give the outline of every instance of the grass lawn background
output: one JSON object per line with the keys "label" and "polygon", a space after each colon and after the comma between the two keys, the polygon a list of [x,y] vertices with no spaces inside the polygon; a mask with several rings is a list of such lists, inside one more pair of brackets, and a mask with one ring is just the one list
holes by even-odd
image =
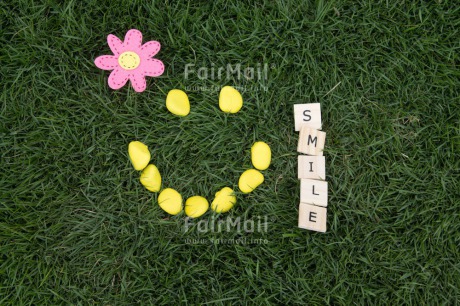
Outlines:
{"label": "grass lawn background", "polygon": [[[457,304],[460,294],[460,192],[460,57],[460,10],[454,1],[283,1],[200,1],[188,2],[164,1],[7,1],[0,4],[1,19],[0,200],[0,305],[41,304],[110,304],[114,305],[199,303],[222,304],[393,304]],[[215,192],[226,185],[235,186],[242,171],[250,167],[250,145],[258,139],[270,144],[273,155],[272,166],[264,173],[266,182],[250,195],[238,195],[238,205],[227,215],[246,219],[268,217],[268,232],[256,233],[184,231],[184,215],[169,217],[156,205],[156,195],[145,190],[127,157],[127,144],[134,139],[147,143],[163,177],[163,186],[177,189],[184,198],[201,194],[211,201]],[[329,184],[328,232],[324,234],[297,229],[299,190],[296,149],[298,133],[294,132],[293,103],[320,102],[326,141],[327,180]],[[105,39],[110,32],[122,38],[131,27],[141,30],[145,40],[159,40],[163,46],[157,57],[165,63],[166,71],[160,78],[149,78],[146,92],[137,94],[129,85],[116,92],[107,87],[108,74],[93,65],[94,57],[111,53]],[[254,89],[243,92],[244,108],[236,115],[223,114],[218,108],[218,91],[188,91],[192,107],[190,116],[178,118],[166,111],[165,100],[168,90],[228,85]],[[184,77],[185,64],[196,64],[195,68],[232,65],[254,66],[258,63],[269,65],[267,80],[199,79],[196,74]],[[186,244],[186,239],[241,239],[268,239],[267,244]]]}

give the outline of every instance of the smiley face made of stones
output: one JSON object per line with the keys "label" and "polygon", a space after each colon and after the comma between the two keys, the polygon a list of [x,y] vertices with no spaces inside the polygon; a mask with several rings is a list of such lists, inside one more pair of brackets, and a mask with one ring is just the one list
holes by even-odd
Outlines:
{"label": "smiley face made of stones", "polygon": [[[139,141],[132,141],[128,147],[129,158],[135,170],[141,171],[140,180],[141,184],[148,190],[152,192],[160,192],[158,199],[158,205],[166,212],[172,215],[176,215],[185,210],[185,214],[190,217],[195,218],[199,217],[208,211],[210,205],[207,199],[202,196],[192,196],[185,201],[185,208],[184,210],[182,196],[174,188],[168,188],[162,189],[162,180],[160,172],[155,164],[150,164],[151,155],[148,146]],[[266,170],[270,166],[271,160],[271,149],[265,142],[259,141],[254,143],[251,149],[251,160],[255,169],[249,169],[243,172],[239,179],[238,186],[241,192],[246,194],[251,192],[264,182],[264,176],[260,171]],[[219,97],[219,106],[222,111],[228,113],[237,113],[241,108],[243,104],[243,100],[241,95],[235,88],[228,86],[222,88]],[[166,100],[166,106],[169,111],[178,116],[185,116],[189,114],[190,110],[190,104],[187,94],[181,90],[173,89],[168,94]],[[215,193],[215,197],[211,203],[211,209],[217,213],[224,213],[229,211],[236,203],[236,196],[232,187],[225,187]]]}

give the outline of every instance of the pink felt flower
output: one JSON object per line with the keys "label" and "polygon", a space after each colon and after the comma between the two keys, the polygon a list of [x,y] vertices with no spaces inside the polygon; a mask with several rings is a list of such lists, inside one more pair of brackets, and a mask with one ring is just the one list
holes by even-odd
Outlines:
{"label": "pink felt flower", "polygon": [[159,76],[164,73],[164,65],[161,60],[151,58],[159,52],[161,46],[159,42],[155,41],[149,41],[142,45],[142,33],[135,29],[131,29],[126,34],[123,43],[117,36],[110,34],[107,38],[108,44],[114,55],[105,55],[97,57],[94,62],[97,67],[104,70],[112,70],[108,79],[109,87],[113,89],[119,89],[124,86],[129,79],[133,87],[136,92],[143,92],[146,88],[146,76],[154,77]]}

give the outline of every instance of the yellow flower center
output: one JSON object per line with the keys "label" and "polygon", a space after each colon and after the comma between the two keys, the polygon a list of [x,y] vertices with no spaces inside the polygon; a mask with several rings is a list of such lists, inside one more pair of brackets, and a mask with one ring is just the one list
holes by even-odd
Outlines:
{"label": "yellow flower center", "polygon": [[126,70],[132,70],[136,68],[140,65],[140,59],[139,55],[134,52],[128,51],[121,54],[118,59],[118,62],[121,67]]}

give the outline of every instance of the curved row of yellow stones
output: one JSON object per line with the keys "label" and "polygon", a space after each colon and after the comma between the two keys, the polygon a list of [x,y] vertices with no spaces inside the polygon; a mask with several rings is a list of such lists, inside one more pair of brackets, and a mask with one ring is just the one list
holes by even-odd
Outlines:
{"label": "curved row of yellow stones", "polygon": [[[157,167],[153,164],[149,164],[151,157],[150,151],[146,145],[138,141],[132,141],[128,147],[128,151],[131,162],[136,170],[142,170],[140,181],[145,188],[153,192],[160,192],[162,183],[161,175]],[[264,176],[259,170],[266,170],[269,166],[271,162],[271,151],[269,146],[264,142],[259,141],[253,144],[251,148],[251,159],[253,166],[257,169],[249,169],[243,172],[239,179],[238,186],[241,192],[246,193],[250,193],[264,181]],[[182,197],[179,192],[171,188],[166,188],[161,191],[158,197],[158,204],[164,211],[172,215],[180,213],[183,209],[183,202]],[[211,204],[211,209],[218,213],[223,213],[229,211],[236,203],[236,197],[232,188],[228,187],[224,187],[215,194],[215,198]],[[192,196],[185,201],[185,212],[187,216],[195,218],[199,217],[205,213],[209,208],[209,203],[206,198],[199,196]]]}

